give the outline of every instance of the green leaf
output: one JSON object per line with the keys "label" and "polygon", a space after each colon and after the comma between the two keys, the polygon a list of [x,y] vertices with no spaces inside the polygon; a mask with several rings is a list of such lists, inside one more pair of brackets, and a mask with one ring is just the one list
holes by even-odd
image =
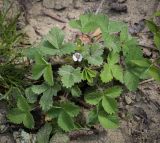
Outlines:
{"label": "green leaf", "polygon": [[108,33],[109,33],[119,32],[124,30],[128,27],[127,26],[124,22],[118,21],[114,21],[110,20],[109,22],[108,29]]}
{"label": "green leaf", "polygon": [[114,98],[110,98],[106,96],[104,96],[102,100],[102,105],[104,109],[107,113],[112,114],[117,112],[117,103],[115,99]]}
{"label": "green leaf", "polygon": [[87,124],[93,125],[94,124],[98,122],[98,114],[96,109],[93,110],[89,112],[87,120]]}
{"label": "green leaf", "polygon": [[107,28],[105,27],[108,27],[109,22],[109,18],[105,15],[101,14],[98,14],[96,17],[96,22],[97,24],[100,28],[102,32],[106,32]]}
{"label": "green leaf", "polygon": [[135,75],[132,73],[128,71],[126,71],[124,75],[124,82],[127,88],[131,91],[135,91],[137,89],[139,81],[139,78]]}
{"label": "green leaf", "polygon": [[160,31],[158,34],[158,31],[155,35],[154,33],[154,42],[159,51],[160,51]]}
{"label": "green leaf", "polygon": [[109,88],[104,91],[104,95],[108,97],[113,98],[119,97],[122,92],[122,88],[118,86],[114,86],[110,88]]}
{"label": "green leaf", "polygon": [[72,87],[75,83],[79,83],[81,80],[81,73],[80,68],[78,68],[74,69],[72,66],[68,65],[66,65],[62,66],[59,70],[59,75],[61,76],[61,80],[63,84],[63,87],[64,85],[67,89],[68,88]]}
{"label": "green leaf", "polygon": [[35,94],[32,90],[30,86],[29,88],[25,89],[25,95],[29,103],[35,103],[37,100],[37,96],[38,98],[37,94]]}
{"label": "green leaf", "polygon": [[43,91],[43,95],[40,100],[40,104],[42,108],[43,111],[47,111],[51,108],[53,103],[53,99],[52,99],[54,94],[54,96],[56,96],[58,91],[59,91],[59,86],[58,88],[53,86],[52,88],[52,86],[49,88],[44,92]]}
{"label": "green leaf", "polygon": [[46,37],[47,40],[57,49],[59,49],[62,45],[64,38],[64,32],[58,28],[52,28],[49,32],[49,33]]}
{"label": "green leaf", "polygon": [[48,143],[49,142],[49,138],[52,130],[52,128],[51,124],[47,123],[38,131],[37,136],[37,143]]}
{"label": "green leaf", "polygon": [[17,103],[17,107],[22,111],[26,112],[31,110],[31,108],[29,104],[27,102],[26,98],[22,96],[19,96],[18,99]]}
{"label": "green leaf", "polygon": [[[129,51],[126,55],[126,60],[125,58],[126,63],[132,60],[142,60],[143,58],[142,54],[142,50],[138,47],[135,47],[131,48],[130,46]],[[133,50],[133,48],[134,48],[134,49]]]}
{"label": "green leaf", "polygon": [[33,115],[32,117],[31,113],[27,112],[25,112],[17,108],[14,108],[10,110],[7,116],[8,119],[12,122],[16,124],[20,124],[23,123],[25,127],[29,128],[33,128],[35,124],[34,122]]}
{"label": "green leaf", "polygon": [[69,131],[73,130],[75,126],[73,120],[69,115],[70,114],[65,113],[67,112],[62,111],[59,115],[58,120],[58,126],[63,129],[63,130],[67,132],[68,131]]}
{"label": "green leaf", "polygon": [[96,105],[97,104],[101,101],[103,94],[100,92],[91,92],[87,94],[86,93],[84,97],[86,102],[92,105]]}
{"label": "green leaf", "polygon": [[48,64],[45,69],[44,74],[44,80],[51,86],[54,84],[53,77],[52,67],[51,64]]}
{"label": "green leaf", "polygon": [[111,69],[109,65],[107,64],[105,64],[103,68],[103,69],[100,74],[100,79],[101,77],[102,82],[106,83],[112,80],[113,78],[111,71]]}
{"label": "green leaf", "polygon": [[41,94],[48,89],[48,85],[44,83],[40,85],[33,85],[31,88],[34,93],[39,95],[40,94]]}
{"label": "green leaf", "polygon": [[96,77],[96,73],[97,75],[96,71],[89,68],[84,68],[82,72],[82,78],[83,80],[87,80],[89,83],[93,83],[93,78]]}
{"label": "green leaf", "polygon": [[114,115],[107,115],[104,113],[100,113],[98,116],[99,121],[102,126],[107,129],[112,129],[120,127],[119,126],[118,117]]}
{"label": "green leaf", "polygon": [[149,29],[151,32],[156,33],[159,29],[157,25],[152,21],[146,20],[146,24]]}
{"label": "green leaf", "polygon": [[25,113],[24,112],[17,108],[14,108],[10,110],[7,116],[8,119],[12,122],[16,124],[21,124],[23,121],[23,117],[24,119]]}
{"label": "green leaf", "polygon": [[76,85],[77,86],[73,86],[71,89],[71,93],[73,97],[81,97],[79,96],[83,94],[82,93],[79,87]]}
{"label": "green leaf", "polygon": [[43,75],[46,65],[34,65],[32,71],[33,75],[33,79],[37,80],[38,79]]}
{"label": "green leaf", "polygon": [[34,65],[32,71],[34,80],[35,79],[36,80],[40,78],[42,76],[47,65],[47,63],[43,57],[39,54],[37,53],[36,57],[35,55],[35,60],[36,64]]}
{"label": "green leaf", "polygon": [[75,44],[71,43],[66,43],[62,45],[62,47],[57,54],[58,55],[62,55],[74,53],[76,48]]}
{"label": "green leaf", "polygon": [[121,43],[123,43],[127,41],[129,39],[128,28],[126,28],[120,32],[120,39]]}
{"label": "green leaf", "polygon": [[121,49],[121,46],[120,41],[118,36],[111,34],[113,35],[111,35],[107,33],[102,33],[102,35],[106,48],[108,48],[111,52],[113,50],[114,53],[118,52],[119,53]]}
{"label": "green leaf", "polygon": [[98,26],[95,20],[96,18],[96,16],[90,13],[89,14],[81,15],[80,16],[79,20],[73,20],[69,22],[71,23],[69,23],[72,28],[74,28],[78,29],[83,33],[88,33],[95,30]]}
{"label": "green leaf", "polygon": [[97,44],[93,44],[93,45],[86,47],[88,46],[84,47],[82,54],[84,58],[84,59],[88,60],[88,63],[92,65],[99,66],[103,63],[103,60],[102,56],[103,52],[103,48],[99,45]]}
{"label": "green leaf", "polygon": [[160,82],[160,68],[157,67],[153,65],[153,66],[150,67],[148,71],[149,75],[155,79],[156,81]]}
{"label": "green leaf", "polygon": [[78,115],[80,111],[80,108],[76,105],[74,103],[68,102],[64,102],[66,103],[62,103],[62,105],[61,105],[65,112],[66,112],[72,117],[74,117]]}
{"label": "green leaf", "polygon": [[71,20],[69,23],[69,25],[73,28],[81,30],[82,25],[81,27],[81,21],[79,20]]}
{"label": "green leaf", "polygon": [[119,54],[118,53],[114,53],[113,51],[111,52],[110,53],[108,56],[107,60],[110,65],[114,65],[114,64],[118,63],[119,59]]}
{"label": "green leaf", "polygon": [[159,17],[160,15],[160,11],[158,11],[154,13],[154,17],[155,16]]}
{"label": "green leaf", "polygon": [[81,32],[86,33],[88,33],[95,30],[97,28],[97,24],[94,19],[95,19],[95,15],[94,15],[90,13],[89,14],[81,15],[80,14],[80,18],[82,29],[81,27]]}
{"label": "green leaf", "polygon": [[47,112],[48,117],[53,118],[58,118],[58,117],[62,110],[62,109],[63,108],[54,106],[48,111]]}
{"label": "green leaf", "polygon": [[121,65],[112,65],[111,67],[110,65],[112,73],[114,78],[118,80],[122,83],[123,83],[123,69],[119,66]]}
{"label": "green leaf", "polygon": [[34,128],[35,124],[32,114],[28,112],[28,114],[27,112],[24,116],[23,123],[25,127],[30,128]]}

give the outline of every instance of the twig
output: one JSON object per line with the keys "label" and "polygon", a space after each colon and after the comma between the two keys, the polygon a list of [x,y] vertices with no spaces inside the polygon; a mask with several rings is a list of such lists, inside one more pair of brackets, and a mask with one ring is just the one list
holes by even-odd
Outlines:
{"label": "twig", "polygon": [[57,21],[62,23],[66,23],[66,21],[61,19],[61,18],[51,12],[52,11],[47,10],[43,10],[42,13],[47,16]]}
{"label": "twig", "polygon": [[70,139],[73,140],[77,140],[77,138],[83,137],[86,136],[88,137],[91,136],[95,135],[102,132],[98,130],[94,128],[94,129],[87,130],[75,131],[72,132],[68,134]]}
{"label": "twig", "polygon": [[149,49],[157,51],[159,50],[153,46],[150,46],[142,44],[138,44],[139,46]]}
{"label": "twig", "polygon": [[102,0],[100,4],[95,13],[97,15],[100,11],[105,0]]}
{"label": "twig", "polygon": [[148,79],[141,82],[138,84],[140,85],[150,82],[154,81],[154,79],[152,78],[150,79]]}

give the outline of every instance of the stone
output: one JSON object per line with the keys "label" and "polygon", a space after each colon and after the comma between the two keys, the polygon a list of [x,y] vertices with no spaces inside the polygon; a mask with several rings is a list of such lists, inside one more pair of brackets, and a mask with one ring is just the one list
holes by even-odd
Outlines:
{"label": "stone", "polygon": [[[5,126],[7,125],[5,124],[7,120],[6,118],[7,108],[7,103],[6,103],[2,101],[0,103],[0,133],[2,133],[6,131],[8,127],[9,126]],[[1,142],[0,141],[0,143],[1,143]]]}
{"label": "stone", "polygon": [[106,143],[125,143],[125,140],[122,133],[120,129],[116,129],[118,130],[107,130],[107,137],[108,139]]}
{"label": "stone", "polygon": [[128,105],[132,103],[132,99],[128,96],[125,96],[125,101]]}
{"label": "stone", "polygon": [[123,3],[127,1],[128,0],[118,0],[119,3]]}
{"label": "stone", "polygon": [[[37,39],[37,34],[36,34],[34,29],[31,25],[27,25],[23,30],[23,32],[27,37],[27,41],[25,41],[29,44],[33,44]],[[25,42],[24,40],[23,42]]]}
{"label": "stone", "polygon": [[10,134],[0,134],[0,143],[15,143],[13,136]]}
{"label": "stone", "polygon": [[70,5],[71,3],[72,5],[73,0],[43,0],[43,6],[47,8],[52,8],[56,10],[60,10],[64,9]]}
{"label": "stone", "polygon": [[75,9],[79,9],[82,5],[82,1],[80,0],[73,0],[73,6]]}

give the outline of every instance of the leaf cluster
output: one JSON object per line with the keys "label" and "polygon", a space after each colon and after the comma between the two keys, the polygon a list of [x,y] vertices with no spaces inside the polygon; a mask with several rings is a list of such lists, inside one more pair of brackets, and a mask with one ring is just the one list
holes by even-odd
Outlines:
{"label": "leaf cluster", "polygon": [[[118,109],[117,98],[122,94],[122,85],[124,85],[131,91],[135,91],[140,80],[151,75],[158,79],[159,77],[159,73],[157,73],[157,67],[148,60],[144,58],[141,50],[137,43],[136,39],[131,36],[128,32],[128,29],[125,23],[110,20],[106,15],[101,15],[88,14],[84,15],[81,15],[78,20],[73,20],[69,23],[71,27],[80,30],[82,34],[77,38],[75,43],[71,43],[65,40],[64,32],[60,29],[56,28],[52,28],[48,34],[44,38],[37,46],[31,48],[28,55],[34,62],[32,69],[32,78],[38,83],[29,87],[25,91],[25,101],[22,108],[19,105],[23,98],[18,101],[16,110],[20,112],[24,112],[21,120],[16,119],[13,114],[9,114],[9,119],[15,123],[22,123],[27,127],[29,127],[25,120],[27,115],[33,128],[33,121],[30,112],[30,104],[34,109],[37,102],[48,122],[38,133],[38,142],[48,142],[50,134],[53,130],[53,126],[58,126],[63,131],[67,132],[84,128],[89,128],[99,122],[104,128],[117,128],[119,125],[118,114],[117,116]],[[76,102],[79,100],[90,106],[91,110],[87,114],[86,124],[80,125],[77,121],[77,116],[80,115],[82,107]],[[78,55],[82,56],[82,61],[74,61],[72,58],[74,53],[79,53]],[[101,32],[97,33],[102,37],[98,41],[96,36],[93,36],[93,32],[98,29]],[[47,136],[40,136],[44,133]],[[108,85],[113,85],[112,88]],[[112,84],[116,82],[116,85]]]}

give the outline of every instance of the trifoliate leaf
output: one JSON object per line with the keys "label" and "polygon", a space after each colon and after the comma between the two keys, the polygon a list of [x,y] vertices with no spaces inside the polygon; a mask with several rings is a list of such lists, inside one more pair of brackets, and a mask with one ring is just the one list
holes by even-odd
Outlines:
{"label": "trifoliate leaf", "polygon": [[64,102],[66,103],[62,103],[61,107],[63,108],[65,112],[66,112],[72,117],[77,116],[79,114],[80,110],[80,108],[78,106],[73,103],[69,102]]}
{"label": "trifoliate leaf", "polygon": [[124,82],[127,88],[131,91],[135,91],[137,89],[139,81],[139,77],[138,77],[132,73],[128,71],[127,70],[124,74]]}
{"label": "trifoliate leaf", "polygon": [[112,114],[117,112],[117,101],[113,98],[109,98],[111,97],[104,96],[102,100],[102,105],[104,109],[107,113]]}
{"label": "trifoliate leaf", "polygon": [[120,95],[122,92],[122,88],[118,86],[114,86],[105,90],[104,91],[104,95],[111,98],[115,98],[119,96],[120,96]]}
{"label": "trifoliate leaf", "polygon": [[71,89],[71,93],[73,97],[80,97],[80,96],[82,93],[79,87],[76,85],[75,87],[74,85]]}
{"label": "trifoliate leaf", "polygon": [[84,47],[82,54],[84,58],[84,59],[88,60],[88,63],[92,65],[99,66],[103,63],[103,60],[102,56],[103,52],[103,48],[101,47],[99,46],[101,45],[95,44],[93,45]]}
{"label": "trifoliate leaf", "polygon": [[61,76],[61,80],[63,84],[63,87],[64,85],[67,89],[68,88],[72,87],[75,83],[79,83],[81,80],[81,75],[80,68],[76,68],[76,69],[69,65],[66,65],[62,66],[59,70],[59,75]]}
{"label": "trifoliate leaf", "polygon": [[[64,40],[64,36],[63,31],[59,29],[59,30],[56,27],[56,31],[55,29],[50,30],[53,32],[51,32],[46,36],[47,38],[42,41],[38,46],[39,51],[43,54],[41,55],[56,55],[61,56],[66,54],[70,54],[74,52],[75,50],[75,44],[69,43],[65,43]],[[59,33],[57,34],[58,30],[59,31]],[[53,41],[54,40],[56,41]]]}
{"label": "trifoliate leaf", "polygon": [[67,113],[63,111],[59,114],[58,119],[58,126],[63,129],[63,130],[67,132],[68,131],[69,131],[73,130],[75,126],[73,120],[68,113]]}
{"label": "trifoliate leaf", "polygon": [[84,97],[86,102],[92,105],[96,105],[97,104],[101,101],[103,94],[100,92],[91,92],[87,94],[86,93]]}
{"label": "trifoliate leaf", "polygon": [[62,45],[64,38],[64,32],[58,28],[52,28],[49,32],[47,36],[46,37],[47,40],[57,49],[59,49]]}
{"label": "trifoliate leaf", "polygon": [[100,74],[100,79],[101,77],[102,82],[106,83],[112,80],[113,78],[111,71],[111,69],[109,65],[107,64],[105,64],[103,68],[103,69]]}
{"label": "trifoliate leaf", "polygon": [[51,124],[47,123],[38,131],[37,136],[37,143],[48,143],[49,142],[49,138],[52,130],[52,128]]}
{"label": "trifoliate leaf", "polygon": [[112,129],[120,127],[119,126],[118,117],[115,115],[106,115],[106,113],[103,113],[103,112],[99,114],[98,117],[99,121],[102,126],[103,127],[107,129]]}
{"label": "trifoliate leaf", "polygon": [[34,128],[35,124],[34,119],[31,113],[29,113],[29,112],[25,114],[23,119],[23,123],[25,127],[30,128]]}

